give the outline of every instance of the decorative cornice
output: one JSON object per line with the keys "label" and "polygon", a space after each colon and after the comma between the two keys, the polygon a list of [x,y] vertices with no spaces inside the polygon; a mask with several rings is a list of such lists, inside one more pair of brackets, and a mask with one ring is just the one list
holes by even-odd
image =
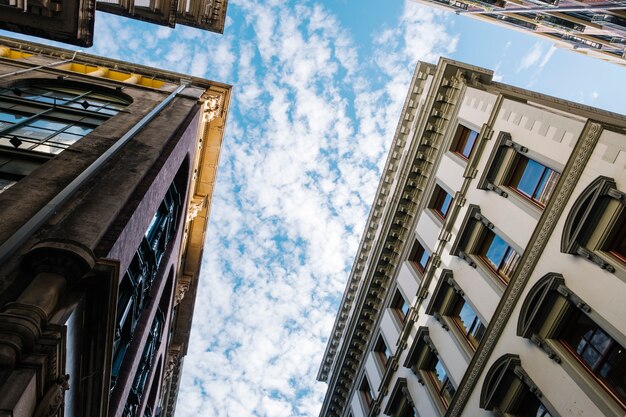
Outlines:
{"label": "decorative cornice", "polygon": [[603,130],[602,124],[588,121],[568,161],[553,197],[549,202],[540,219],[525,250],[519,265],[508,286],[491,320],[481,343],[476,351],[451,403],[445,416],[450,417],[460,416],[472,392],[477,385],[478,380],[516,304],[557,223],[580,177]]}
{"label": "decorative cornice", "polygon": [[[353,267],[319,374],[318,379],[330,382],[320,416],[337,417],[342,415],[355,387],[354,382],[360,369],[376,323],[379,319],[387,291],[402,260],[401,255],[410,237],[410,225],[414,223],[426,186],[439,152],[442,148],[441,143],[459,100],[460,91],[466,83],[477,84],[481,79],[489,83],[491,74],[487,71],[448,60],[442,59],[436,69],[424,63],[418,64],[382,177],[355,263]],[[433,78],[428,94],[418,105],[418,98],[425,81],[431,73]],[[409,132],[413,133],[411,142],[407,141]],[[409,122],[413,125],[413,129],[406,129]],[[413,121],[419,110],[418,120]]]}

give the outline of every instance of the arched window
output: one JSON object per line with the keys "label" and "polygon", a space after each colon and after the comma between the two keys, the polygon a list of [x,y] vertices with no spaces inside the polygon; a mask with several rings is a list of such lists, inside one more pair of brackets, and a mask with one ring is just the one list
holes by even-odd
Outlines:
{"label": "arched window", "polygon": [[522,305],[518,323],[517,334],[530,340],[547,353],[549,357],[559,364],[581,385],[596,387],[595,391],[598,395],[598,405],[605,408],[605,415],[622,415],[626,405],[626,338],[609,324],[567,286],[562,275],[555,273],[549,273],[538,281],[530,290]]}
{"label": "arched window", "polygon": [[90,86],[70,81],[34,79],[21,81],[8,88],[0,89],[0,193],[28,174],[53,156],[65,150],[132,102],[131,98],[124,94],[98,86]]}
{"label": "arched window", "polygon": [[618,189],[615,181],[611,177],[599,176],[587,186],[574,203],[565,223],[561,244],[561,252],[580,256],[595,263],[602,268],[614,273],[617,265],[626,266],[626,194]]}
{"label": "arched window", "polygon": [[480,398],[480,407],[491,411],[497,416],[507,416],[511,415],[518,416],[557,417],[557,415],[548,404],[541,392],[521,366],[519,355],[506,354],[495,361],[487,373],[482,388]]}

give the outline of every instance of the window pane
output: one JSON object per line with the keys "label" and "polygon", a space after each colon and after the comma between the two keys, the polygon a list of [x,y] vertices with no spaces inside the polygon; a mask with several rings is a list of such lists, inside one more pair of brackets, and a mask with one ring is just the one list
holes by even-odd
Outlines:
{"label": "window pane", "polygon": [[469,158],[477,137],[479,133],[468,129],[467,137],[465,141],[465,144],[462,150],[462,154],[466,157]]}
{"label": "window pane", "polygon": [[517,189],[529,197],[533,197],[536,189],[542,178],[545,168],[544,166],[532,160],[523,157],[524,162],[520,161],[520,169],[523,169],[519,183],[517,185]]}
{"label": "window pane", "polygon": [[82,125],[77,124],[65,130],[65,132],[70,133],[77,134],[81,136],[84,136],[91,132],[94,128]]}
{"label": "window pane", "polygon": [[434,373],[438,381],[439,381],[442,385],[446,379],[447,381],[447,374],[441,362],[437,358],[434,368]]}
{"label": "window pane", "polygon": [[6,112],[7,111],[4,111],[0,112],[0,122],[8,122],[9,124],[13,124],[25,119],[26,119],[26,116],[18,114]]}
{"label": "window pane", "polygon": [[49,140],[59,143],[61,143],[66,145],[70,145],[76,142],[82,138],[82,136],[81,135],[77,135],[64,132],[63,132],[56,135],[52,138]]}
{"label": "window pane", "polygon": [[47,118],[40,117],[28,123],[29,126],[32,126],[47,129],[56,131],[61,130],[69,125],[66,123],[60,122]]}
{"label": "window pane", "polygon": [[23,126],[11,132],[13,134],[30,138],[35,139],[44,139],[54,133],[49,130],[28,126]]}
{"label": "window pane", "polygon": [[459,318],[464,327],[468,332],[471,330],[474,323],[477,318],[477,316],[471,307],[465,302],[463,302],[463,305],[459,314]]}
{"label": "window pane", "polygon": [[485,254],[487,260],[493,265],[494,269],[498,270],[503,259],[509,247],[507,243],[502,240],[499,236],[493,234],[493,238]]}

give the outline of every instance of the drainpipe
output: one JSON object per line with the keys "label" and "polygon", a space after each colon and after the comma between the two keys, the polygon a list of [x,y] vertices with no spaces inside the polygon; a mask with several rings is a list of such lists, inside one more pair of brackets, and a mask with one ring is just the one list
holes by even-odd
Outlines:
{"label": "drainpipe", "polygon": [[25,73],[44,68],[54,67],[60,65],[74,61],[75,58],[78,53],[83,51],[75,51],[72,58],[47,64],[29,68],[0,75],[0,78],[4,78],[10,76],[17,75]]}
{"label": "drainpipe", "polygon": [[53,215],[59,210],[61,206],[71,198],[77,190],[81,187],[98,172],[103,165],[112,157],[144,127],[157,115],[181,92],[186,88],[187,84],[182,84],[162,101],[119,139],[87,168],[42,208],[28,221],[23,225],[0,246],[0,264],[4,263],[23,243]]}

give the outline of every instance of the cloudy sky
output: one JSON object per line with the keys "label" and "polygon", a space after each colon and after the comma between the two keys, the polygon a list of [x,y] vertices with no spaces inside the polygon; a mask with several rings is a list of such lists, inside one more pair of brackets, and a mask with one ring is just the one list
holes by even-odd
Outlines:
{"label": "cloudy sky", "polygon": [[496,70],[496,80],[626,114],[626,69],[553,47],[549,42],[401,0],[337,0],[333,1],[291,0],[230,0],[224,36],[178,26],[175,30],[97,13],[95,46],[87,52],[200,76],[234,85],[204,259],[202,285],[198,295],[190,351],[186,359],[176,417],[318,416],[326,385],[314,380],[379,178],[416,60],[435,62],[442,55]]}

